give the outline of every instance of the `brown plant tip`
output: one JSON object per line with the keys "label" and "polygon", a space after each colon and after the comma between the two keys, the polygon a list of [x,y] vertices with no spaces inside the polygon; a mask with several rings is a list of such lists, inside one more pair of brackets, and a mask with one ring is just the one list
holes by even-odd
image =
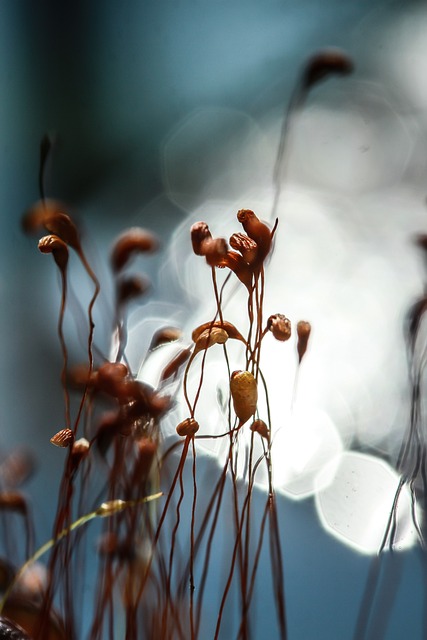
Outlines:
{"label": "brown plant tip", "polygon": [[62,212],[56,212],[55,214],[48,216],[44,223],[44,227],[52,234],[56,235],[64,241],[68,245],[78,252],[81,252],[81,246],[78,229],[70,216]]}
{"label": "brown plant tip", "polygon": [[269,430],[266,424],[263,420],[260,419],[256,419],[258,420],[253,421],[250,427],[251,431],[258,433],[260,436],[268,440],[269,438]]}
{"label": "brown plant tip", "polygon": [[113,270],[117,272],[124,268],[132,257],[138,253],[153,253],[159,248],[159,242],[156,236],[150,232],[140,227],[135,227],[129,229],[119,236],[114,245],[111,256],[111,262]]}
{"label": "brown plant tip", "polygon": [[45,254],[52,254],[57,264],[60,269],[65,269],[67,265],[69,255],[68,248],[65,242],[56,235],[53,234],[42,237],[39,241],[38,247],[41,252]]}
{"label": "brown plant tip", "polygon": [[27,503],[25,498],[20,492],[14,491],[5,491],[0,493],[0,509],[5,509],[13,511],[17,511],[25,513],[27,509]]}
{"label": "brown plant tip", "polygon": [[257,259],[258,248],[257,243],[251,238],[245,234],[241,233],[236,233],[231,236],[229,241],[230,245],[235,251],[239,251],[246,262],[249,264],[253,263]]}
{"label": "brown plant tip", "polygon": [[113,397],[125,397],[130,392],[127,388],[125,389],[124,383],[129,373],[126,365],[122,363],[108,362],[99,367],[96,378],[96,383],[97,389]]}
{"label": "brown plant tip", "polygon": [[74,442],[72,446],[72,453],[73,457],[79,460],[83,459],[89,453],[90,445],[89,441],[83,437]]}
{"label": "brown plant tip", "polygon": [[214,267],[219,266],[221,262],[227,254],[228,248],[226,240],[223,238],[214,238],[206,240],[203,244],[203,250],[206,261],[209,266]]}
{"label": "brown plant tip", "polygon": [[153,336],[149,347],[149,351],[152,351],[161,345],[176,341],[182,337],[182,332],[179,328],[173,327],[163,327],[155,332]]}
{"label": "brown plant tip", "polygon": [[347,75],[353,72],[354,66],[352,59],[343,51],[337,48],[331,48],[320,51],[315,54],[307,61],[302,78],[302,86],[304,90],[308,90],[319,82],[325,79],[330,75]]}
{"label": "brown plant tip", "polygon": [[291,336],[291,322],[287,317],[282,314],[275,314],[270,316],[267,322],[267,329],[272,333],[276,340],[284,342],[288,340]]}
{"label": "brown plant tip", "polygon": [[239,340],[246,344],[246,340],[233,324],[227,321],[223,320],[219,320],[214,322],[207,322],[199,326],[193,330],[192,335],[192,339],[195,344],[202,333],[213,328],[218,328],[222,329],[227,333],[229,338]]}
{"label": "brown plant tip", "polygon": [[50,199],[45,199],[37,202],[24,213],[22,220],[22,225],[23,231],[27,234],[39,234],[41,229],[46,228],[45,224],[47,220],[56,216],[59,212],[68,210],[67,209],[66,205],[61,201]]}
{"label": "brown plant tip", "polygon": [[219,327],[213,327],[205,330],[198,336],[195,346],[194,353],[195,354],[202,350],[205,350],[216,344],[224,344],[228,339],[228,333],[223,329]]}
{"label": "brown plant tip", "polygon": [[235,371],[231,374],[230,383],[230,390],[233,402],[234,411],[240,422],[242,426],[249,418],[255,414],[257,405],[258,395],[257,383],[252,373],[248,371]]}
{"label": "brown plant tip", "polygon": [[162,371],[160,381],[162,382],[173,376],[175,376],[178,374],[179,370],[187,361],[191,355],[191,349],[189,348],[182,349],[173,357]]}
{"label": "brown plant tip", "polygon": [[195,435],[199,429],[199,425],[197,421],[193,418],[188,418],[177,424],[176,431],[179,436],[186,437],[188,436],[191,437]]}
{"label": "brown plant tip", "polygon": [[237,212],[237,219],[242,225],[246,233],[256,244],[258,248],[257,250],[256,263],[258,265],[262,263],[270,251],[272,242],[272,232],[268,226],[260,220],[252,210],[242,209]]}
{"label": "brown plant tip", "polygon": [[208,226],[206,222],[199,221],[193,224],[190,230],[190,233],[193,251],[196,255],[200,256],[204,255],[203,245],[205,241],[212,238],[212,236]]}
{"label": "brown plant tip", "polygon": [[299,363],[300,363],[306,352],[309,339],[311,332],[311,324],[307,321],[299,321],[297,325],[297,337],[298,335],[297,350],[299,359]]}
{"label": "brown plant tip", "polygon": [[130,301],[143,295],[150,289],[151,284],[148,278],[134,275],[121,278],[117,281],[116,292],[117,301],[119,305],[125,304]]}
{"label": "brown plant tip", "polygon": [[72,429],[66,428],[57,432],[50,440],[52,444],[58,447],[64,448],[68,447],[72,443],[74,439],[74,435]]}

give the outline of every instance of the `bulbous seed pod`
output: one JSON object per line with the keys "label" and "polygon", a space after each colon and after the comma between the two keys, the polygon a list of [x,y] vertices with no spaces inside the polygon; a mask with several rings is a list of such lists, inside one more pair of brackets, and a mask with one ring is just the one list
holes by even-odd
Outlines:
{"label": "bulbous seed pod", "polygon": [[280,341],[286,341],[290,338],[291,334],[291,321],[282,314],[275,314],[270,316],[267,322],[267,329],[272,332],[273,336]]}
{"label": "bulbous seed pod", "polygon": [[224,329],[217,327],[212,327],[212,329],[207,329],[200,334],[198,338],[195,346],[194,355],[200,351],[204,350],[209,348],[215,344],[224,344],[228,339],[228,333]]}
{"label": "bulbous seed pod", "polygon": [[52,253],[56,263],[60,269],[65,269],[67,265],[69,256],[67,244],[56,235],[49,235],[47,236],[43,236],[39,241],[38,247],[41,252],[45,254]]}
{"label": "bulbous seed pod", "polygon": [[212,238],[212,236],[207,223],[202,221],[200,221],[193,224],[190,231],[191,237],[192,247],[195,255],[201,256],[205,254],[203,245],[205,241]]}
{"label": "bulbous seed pod", "polygon": [[307,61],[302,78],[302,88],[306,91],[310,89],[319,82],[325,79],[330,75],[347,75],[353,72],[354,67],[353,62],[347,54],[338,48],[329,48],[321,51],[315,54]]}
{"label": "bulbous seed pod", "polygon": [[244,259],[248,264],[252,264],[256,260],[258,251],[258,247],[256,242],[251,238],[247,235],[242,233],[235,233],[229,238],[230,245],[235,251],[239,251]]}
{"label": "bulbous seed pod", "polygon": [[155,235],[148,231],[139,227],[134,227],[121,234],[114,245],[111,257],[111,262],[113,270],[117,272],[124,268],[132,257],[137,253],[151,253],[157,250],[159,245],[158,239]]}
{"label": "bulbous seed pod", "polygon": [[72,443],[74,439],[74,435],[72,430],[68,428],[64,428],[56,433],[49,441],[54,445],[63,448],[68,447]]}
{"label": "bulbous seed pod", "polygon": [[252,373],[245,371],[234,371],[231,376],[230,381],[230,390],[233,402],[234,410],[240,422],[240,426],[244,424],[249,418],[255,414],[258,398],[257,383]]}
{"label": "bulbous seed pod", "polygon": [[299,364],[301,361],[305,354],[307,347],[311,331],[311,324],[307,321],[299,321],[297,325],[297,332],[298,338],[297,349],[299,360]]}
{"label": "bulbous seed pod", "polygon": [[192,338],[193,342],[197,342],[198,339],[202,333],[211,328],[218,328],[223,329],[227,333],[229,338],[234,339],[240,340],[246,344],[246,341],[242,335],[233,324],[227,321],[223,320],[224,321],[219,320],[214,322],[207,322],[199,326],[193,330],[192,334]]}
{"label": "bulbous seed pod", "polygon": [[182,337],[182,331],[178,328],[170,326],[171,327],[164,327],[158,330],[154,333],[149,347],[149,351],[151,351],[162,345],[167,343],[176,341]]}
{"label": "bulbous seed pod", "polygon": [[227,255],[228,247],[226,242],[224,238],[211,238],[203,242],[202,248],[207,264],[212,267],[218,266],[223,258]]}
{"label": "bulbous seed pod", "polygon": [[269,430],[266,424],[263,420],[259,419],[253,421],[250,427],[251,431],[257,432],[262,437],[268,440],[269,438]]}
{"label": "bulbous seed pod", "polygon": [[194,436],[199,429],[199,425],[197,421],[193,418],[187,418],[177,425],[176,430],[177,434],[181,436]]}
{"label": "bulbous seed pod", "polygon": [[256,259],[256,264],[262,263],[270,251],[272,240],[272,233],[268,226],[265,223],[261,222],[254,212],[250,210],[242,209],[237,212],[238,221],[241,223],[247,235],[256,242],[258,249]]}

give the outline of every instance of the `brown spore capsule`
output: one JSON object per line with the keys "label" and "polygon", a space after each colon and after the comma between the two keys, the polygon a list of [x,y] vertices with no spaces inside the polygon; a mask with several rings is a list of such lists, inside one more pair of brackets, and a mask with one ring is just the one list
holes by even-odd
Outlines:
{"label": "brown spore capsule", "polygon": [[204,245],[205,241],[212,238],[212,236],[208,226],[206,222],[200,221],[193,224],[190,230],[190,233],[193,251],[196,255],[200,256],[204,255]]}
{"label": "brown spore capsule", "polygon": [[223,320],[219,320],[214,322],[207,322],[199,326],[193,330],[192,334],[192,338],[193,342],[197,342],[198,339],[202,333],[212,328],[218,328],[223,329],[227,333],[229,338],[234,339],[240,340],[246,344],[246,341],[242,335],[233,324],[227,321]]}
{"label": "brown spore capsule", "polygon": [[160,245],[156,236],[150,232],[140,227],[135,227],[129,229],[118,237],[114,245],[111,256],[111,262],[113,270],[117,272],[124,268],[132,257],[137,253],[151,253],[157,250]]}
{"label": "brown spore capsule", "polygon": [[219,327],[213,327],[205,330],[198,336],[195,346],[194,353],[195,354],[202,350],[205,350],[216,344],[224,344],[228,339],[228,333],[223,329]]}
{"label": "brown spore capsule", "polygon": [[258,394],[257,383],[253,374],[248,371],[235,371],[231,374],[230,383],[230,390],[233,402],[234,411],[240,422],[242,426],[250,417],[254,415],[257,407]]}
{"label": "brown spore capsule", "polygon": [[99,390],[113,397],[126,397],[127,392],[124,388],[124,383],[128,374],[128,367],[122,363],[107,362],[98,369],[96,380],[96,385]]}
{"label": "brown spore capsule", "polygon": [[50,440],[51,443],[57,447],[66,448],[70,446],[74,439],[74,435],[72,430],[68,428],[64,428],[57,432]]}
{"label": "brown spore capsule", "polygon": [[267,329],[272,333],[276,340],[284,342],[288,340],[291,336],[291,322],[287,317],[282,314],[275,314],[270,316],[267,322]]}
{"label": "brown spore capsule", "polygon": [[228,250],[227,241],[223,238],[213,238],[206,240],[203,244],[203,249],[205,258],[208,265],[212,267],[216,267],[220,264],[222,259],[226,256]]}
{"label": "brown spore capsule", "polygon": [[79,462],[87,456],[89,452],[90,448],[90,443],[86,438],[82,437],[74,442],[72,446],[72,455],[75,462]]}
{"label": "brown spore capsule", "polygon": [[176,341],[181,338],[182,332],[179,328],[173,327],[163,327],[154,333],[150,344],[149,351],[152,351],[161,345]]}
{"label": "brown spore capsule", "polygon": [[354,71],[354,65],[352,59],[343,51],[337,48],[330,48],[321,51],[313,55],[308,61],[303,72],[302,81],[302,86],[304,90],[309,90],[317,83],[325,79],[331,75],[347,75]]}
{"label": "brown spore capsule", "polygon": [[195,435],[199,429],[199,425],[197,421],[193,418],[188,418],[177,424],[176,431],[179,436],[185,437],[190,436],[190,437]]}
{"label": "brown spore capsule", "polygon": [[0,509],[5,509],[13,511],[17,511],[23,513],[27,512],[27,502],[24,496],[20,492],[16,491],[4,491],[0,493]]}
{"label": "brown spore capsule", "polygon": [[68,245],[80,254],[81,250],[81,244],[78,230],[74,222],[69,215],[61,212],[55,212],[54,214],[47,216],[44,222],[44,227],[52,234],[56,235]]}
{"label": "brown spore capsule", "polygon": [[270,251],[272,242],[272,233],[269,227],[265,223],[261,222],[254,212],[252,210],[244,209],[240,209],[237,214],[238,221],[241,223],[247,235],[256,242],[258,249],[256,259],[256,264],[262,263]]}
{"label": "brown spore capsule", "polygon": [[188,360],[192,353],[190,348],[184,348],[178,352],[166,366],[162,371],[160,380],[163,382],[172,376],[176,376],[179,370]]}
{"label": "brown spore capsule", "polygon": [[247,235],[242,233],[234,233],[230,238],[230,245],[235,251],[239,251],[244,259],[248,264],[252,264],[256,260],[258,252],[258,246],[256,242],[251,238]]}
{"label": "brown spore capsule", "polygon": [[148,278],[135,275],[124,277],[118,280],[116,285],[117,299],[118,304],[121,305],[125,304],[134,299],[142,296],[149,291],[151,284]]}
{"label": "brown spore capsule", "polygon": [[307,321],[299,321],[297,325],[297,334],[298,338],[297,347],[299,362],[300,364],[306,352],[309,339],[311,332],[311,324]]}
{"label": "brown spore capsule", "polygon": [[251,431],[258,433],[260,436],[268,440],[269,438],[269,430],[265,422],[261,419],[258,419],[253,421],[250,427]]}
{"label": "brown spore capsule", "polygon": [[38,247],[41,252],[45,254],[52,254],[58,267],[63,270],[65,269],[68,263],[69,254],[67,244],[58,236],[54,234],[42,237],[39,242]]}

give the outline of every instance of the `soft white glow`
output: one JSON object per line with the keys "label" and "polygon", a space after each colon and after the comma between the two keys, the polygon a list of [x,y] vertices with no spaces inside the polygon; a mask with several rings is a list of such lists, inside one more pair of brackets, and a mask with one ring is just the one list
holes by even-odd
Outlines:
{"label": "soft white glow", "polygon": [[[383,541],[399,482],[399,476],[390,466],[375,457],[353,452],[346,452],[330,463],[320,472],[316,480],[316,507],[323,526],[333,535],[343,542],[363,553],[374,553],[378,551]],[[397,511],[397,528],[393,548],[400,550],[413,545],[417,539],[416,531],[411,516],[411,498],[405,486],[400,494]],[[325,487],[325,476],[329,484]],[[388,538],[386,548],[389,544]]]}

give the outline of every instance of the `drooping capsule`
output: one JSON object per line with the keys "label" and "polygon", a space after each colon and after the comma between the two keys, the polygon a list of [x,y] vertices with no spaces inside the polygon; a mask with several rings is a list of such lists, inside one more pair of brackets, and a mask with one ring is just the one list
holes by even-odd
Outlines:
{"label": "drooping capsule", "polygon": [[267,440],[269,439],[269,430],[264,420],[260,419],[255,419],[252,423],[250,427],[250,430],[259,434],[259,435]]}
{"label": "drooping capsule", "polygon": [[290,338],[291,334],[291,321],[282,314],[274,314],[268,318],[267,325],[267,329],[272,333],[276,340],[284,342]]}
{"label": "drooping capsule", "polygon": [[176,430],[177,434],[184,437],[189,436],[194,436],[199,429],[199,425],[197,421],[193,418],[187,418],[181,422],[177,425]]}
{"label": "drooping capsule", "polygon": [[230,383],[230,390],[233,402],[234,410],[240,422],[242,426],[250,417],[254,415],[256,410],[258,397],[257,383],[253,374],[248,371],[235,371],[231,374]]}
{"label": "drooping capsule", "polygon": [[297,325],[297,334],[298,338],[297,349],[299,362],[300,364],[306,352],[309,339],[311,332],[311,324],[307,321],[299,321]]}

